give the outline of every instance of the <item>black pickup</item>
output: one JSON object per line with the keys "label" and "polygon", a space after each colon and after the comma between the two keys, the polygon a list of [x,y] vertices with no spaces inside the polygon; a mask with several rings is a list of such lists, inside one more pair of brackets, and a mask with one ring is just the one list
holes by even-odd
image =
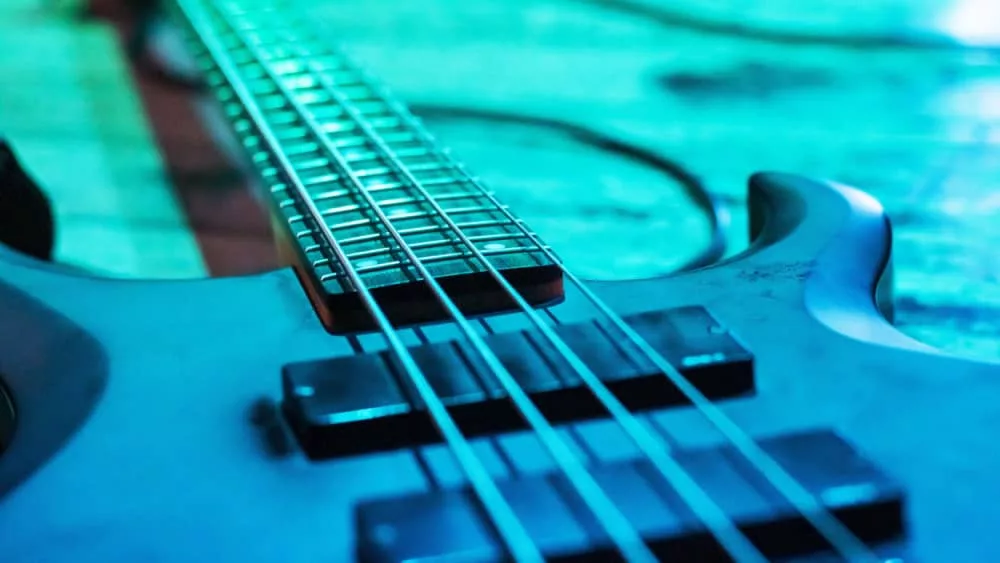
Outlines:
{"label": "black pickup", "polygon": [[[475,561],[486,563],[506,561],[497,536],[470,490],[464,488],[434,491],[360,503],[356,509],[358,560],[367,563],[396,563],[406,561]],[[871,544],[903,535],[903,495],[901,486],[860,455],[853,447],[831,431],[817,431],[762,440],[760,445],[858,538]],[[674,456],[709,496],[768,558],[785,558],[813,553],[825,549],[825,542],[785,498],[731,446],[674,452]],[[665,561],[690,562],[730,561],[701,522],[647,460],[595,466],[590,469],[598,483],[657,555]],[[597,563],[616,561],[607,535],[562,475],[527,475],[500,482],[499,488],[548,561]]]}
{"label": "black pickup", "polygon": [[[389,353],[383,352],[292,364],[283,369],[283,410],[308,457],[316,459],[416,446],[439,441],[439,435],[406,377]],[[749,393],[754,387],[752,355],[702,307],[685,307],[629,317],[625,320],[706,396],[716,399]],[[524,429],[524,423],[494,377],[465,343],[456,342],[412,347],[410,351],[467,437]],[[511,332],[484,337],[489,346],[553,424],[604,416],[606,412],[575,373],[538,332]],[[641,411],[686,402],[684,397],[663,374],[622,335],[594,322],[555,326],[555,331],[630,410]]]}

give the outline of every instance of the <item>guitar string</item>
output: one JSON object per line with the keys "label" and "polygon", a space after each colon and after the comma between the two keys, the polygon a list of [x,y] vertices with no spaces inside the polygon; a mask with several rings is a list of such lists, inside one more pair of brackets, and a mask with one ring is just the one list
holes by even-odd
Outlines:
{"label": "guitar string", "polygon": [[[676,461],[658,446],[658,442],[581,361],[535,316],[542,328],[563,354],[570,353],[575,369],[584,381],[623,425],[628,424],[626,429],[648,455],[653,463],[718,540],[721,546],[739,561],[762,562],[767,560]],[[357,188],[381,222],[404,251],[456,323],[495,375],[509,381],[503,384],[509,395],[518,397],[515,403],[524,416],[529,415],[540,422],[533,425],[538,433],[554,431],[534,404],[494,354],[469,325],[466,319],[415,254],[381,209],[381,205],[359,184]],[[424,197],[454,230],[458,228],[417,181],[405,168],[399,167],[398,158],[379,135],[373,131],[341,93],[325,84],[327,91],[363,130],[398,171],[407,174],[410,184],[422,191]],[[566,457],[572,455],[556,437],[539,436],[580,493],[587,489],[606,497],[588,473],[574,478],[572,472],[579,470],[565,465]],[[301,117],[314,131],[321,127],[287,90],[280,80],[260,61],[273,81],[286,95]],[[320,138],[328,153],[345,172],[350,168],[326,138]],[[597,516],[614,507],[613,503],[601,501],[604,507],[584,499]],[[484,257],[461,232],[465,242],[483,261]],[[636,534],[625,539],[640,544],[643,540]],[[620,541],[616,541],[623,553],[628,548]],[[521,298],[508,286],[508,294]],[[525,305],[525,310],[534,316],[535,312]],[[617,525],[631,525],[625,519]]]}
{"label": "guitar string", "polygon": [[320,235],[328,241],[331,249],[344,266],[343,272],[355,288],[388,344],[419,395],[427,411],[469,482],[471,488],[493,525],[508,554],[519,563],[544,563],[544,557],[526,529],[453,419],[354,267],[343,253],[329,228],[325,223],[294,170],[292,164],[280,149],[281,145],[253,98],[242,83],[235,79],[237,75],[229,61],[222,56],[216,38],[198,28],[196,14],[186,0],[176,0],[176,5],[184,14],[206,49],[211,53],[217,67],[227,78],[232,89],[240,99],[245,110],[256,123],[258,134],[272,147],[274,156],[285,171],[285,177],[298,194],[301,203],[312,216]]}
{"label": "guitar string", "polygon": [[[334,96],[354,120],[393,162],[395,168],[446,223],[466,248],[484,267],[516,305],[581,379],[617,423],[709,529],[722,546],[741,561],[767,561],[725,513],[669,453],[668,445],[644,426],[638,418],[623,405],[604,383],[533,308],[467,236],[426,188],[398,160],[380,135],[364,121],[322,73],[317,73],[329,93]],[[751,439],[751,443],[763,456],[752,450],[748,455],[747,443],[737,443],[731,428],[736,425],[718,409],[713,412],[704,412],[704,404],[715,406],[658,352],[593,293],[542,243],[496,200],[490,196],[492,203],[503,211],[518,227],[584,294],[673,383],[749,460],[760,468],[790,476]],[[877,560],[866,545],[837,520],[795,480],[782,482],[786,491],[792,491],[788,498],[797,508],[804,501],[811,502],[823,512],[811,518],[804,510],[803,515],[834,548],[847,558]],[[396,230],[385,217],[385,228],[391,232]],[[478,180],[466,175],[473,185],[478,185]],[[383,100],[393,100],[392,95],[383,95]],[[424,129],[411,121],[411,128]],[[401,244],[405,244],[401,236],[394,236]],[[427,134],[427,142],[435,142]],[[744,437],[750,437],[736,427]]]}
{"label": "guitar string", "polygon": [[[509,285],[503,277],[478,250],[472,242],[461,231],[433,199],[423,186],[403,168],[399,166],[398,158],[385,146],[383,141],[367,126],[362,119],[355,115],[351,115],[359,125],[367,129],[370,137],[378,143],[386,154],[384,155],[390,157],[396,167],[408,175],[411,183],[420,190],[426,201],[432,204],[435,209],[445,217],[450,227],[452,227],[466,245],[487,268],[494,277],[503,285],[506,292],[518,303],[519,307],[532,318],[533,322],[539,327],[546,336],[559,350],[567,360],[588,384],[599,398],[604,394],[604,398],[602,401],[612,414],[616,414],[619,421],[643,449],[647,451],[647,455],[653,454],[651,456],[656,464],[662,471],[665,465],[662,461],[663,458],[670,459],[665,453],[662,448],[654,449],[650,447],[648,440],[651,439],[655,440],[638,422],[610,393],[596,377],[568,347],[559,339],[522,298],[513,287]],[[480,351],[485,359],[489,359],[492,354],[484,345],[475,333],[468,325],[467,321],[450,301],[416,255],[412,251],[402,237],[391,224],[389,220],[380,209],[378,203],[373,200],[366,192],[363,187],[359,185],[358,187],[361,193],[365,194],[373,210],[378,214],[380,219],[404,250],[413,264],[420,271],[422,276],[430,283],[435,292],[450,311],[458,324],[462,326],[463,330]],[[571,280],[575,284],[581,287],[587,297],[615,324],[645,353],[657,364],[666,364],[666,368],[660,365],[656,366],[662,369],[669,377],[672,367],[661,358],[655,358],[658,354],[646,343],[629,327],[621,320],[602,302],[573,275],[565,267],[552,252],[543,247],[532,234],[525,229],[515,218],[511,217],[542,251],[546,253],[560,268]],[[272,80],[283,90],[290,101],[294,100],[284,85],[267,67],[263,61],[259,61],[263,68],[272,76]],[[743,548],[750,547],[750,558],[755,552],[752,546],[745,537],[740,534],[738,536],[740,543],[744,543]],[[350,112],[352,111],[350,104],[344,102],[341,96],[338,96],[344,109]],[[337,150],[330,146],[326,146],[331,156],[339,157]],[[842,537],[836,540],[827,538],[834,547],[843,547],[836,542],[844,540]],[[675,381],[674,384],[692,398],[684,386]],[[309,117],[307,113],[300,107],[297,108],[303,118]],[[710,417],[709,419],[718,426],[718,417]],[[734,535],[730,531],[727,541],[732,542]],[[350,169],[341,161],[341,166],[345,171]],[[488,363],[499,365],[494,356],[493,361]],[[246,47],[251,50],[249,44],[245,43]],[[732,430],[724,427],[719,430]],[[524,399],[528,400],[530,405],[530,400],[525,395]],[[323,83],[329,86],[328,82],[324,80]],[[516,381],[512,381],[514,386],[517,386]],[[499,206],[499,203],[494,200],[494,203]],[[861,543],[863,550],[867,549]],[[491,198],[484,190],[484,194]],[[475,180],[470,177],[476,186]],[[634,421],[634,424],[630,424],[629,421]],[[331,90],[331,93],[336,94],[336,92]],[[320,217],[319,223],[323,223]],[[693,403],[698,404],[693,399]],[[732,437],[730,432],[728,437]],[[740,449],[745,451],[745,447]],[[678,487],[678,489],[683,489],[683,487]],[[607,400],[609,396],[611,401]],[[508,388],[508,392],[512,391]],[[660,462],[656,462],[659,458]],[[523,391],[518,388],[518,391]]]}
{"label": "guitar string", "polygon": [[[768,481],[837,552],[851,560],[879,561],[869,547],[838,519],[747,433],[680,373],[660,352],[656,350],[603,301],[579,278],[569,270],[557,255],[487,190],[482,187],[481,180],[472,175],[458,162],[452,161],[453,166],[527,237],[532,241],[534,247],[544,253],[599,312],[601,316],[611,322],[696,408]],[[427,190],[407,172],[411,183],[442,217],[515,303],[545,335],[582,379],[588,380],[588,386],[636,442],[635,426],[619,421],[609,406],[618,400],[607,388],[537,314],[516,290],[468,238]],[[340,55],[340,59],[393,109],[397,117],[405,122],[431,146],[437,146],[437,142],[421,123],[387,89],[364,70],[351,63],[347,57]],[[643,428],[648,438],[659,441],[661,453],[668,446]],[[319,71],[322,80],[332,94],[328,78]],[[374,139],[378,135],[368,128],[368,135]],[[618,402],[628,417],[635,417]],[[396,161],[397,169],[405,171],[405,167]],[[592,382],[604,389],[599,394]],[[640,444],[646,455],[651,457],[649,451]]]}
{"label": "guitar string", "polygon": [[[417,190],[421,197],[459,238],[464,245],[500,285],[503,290],[528,317],[618,423],[691,509],[706,526],[722,547],[739,561],[763,563],[767,560],[725,513],[672,456],[668,455],[665,444],[651,433],[634,414],[630,412],[600,379],[529,305],[520,294],[488,260],[420,182],[400,162],[392,149],[323,74],[312,69],[328,93],[333,96],[354,122],[378,148],[410,186]],[[408,246],[404,238],[382,212],[378,211],[385,228],[401,246]],[[461,313],[456,309],[448,313],[461,324]],[[369,194],[363,194],[371,206],[381,207]],[[443,292],[434,281],[431,285],[435,292]],[[407,253],[411,260],[418,260],[417,256]],[[421,269],[421,275],[426,277],[430,274]],[[485,347],[485,343],[476,343],[477,348]]]}
{"label": "guitar string", "polygon": [[[697,489],[696,483],[679,468],[674,460],[665,454],[662,448],[654,448],[657,441],[610,393],[569,348],[554,335],[549,328],[523,300],[511,286],[506,285],[505,290],[515,300],[521,299],[519,306],[532,317],[534,321],[571,364],[619,422],[637,442],[644,451],[653,459],[654,463],[679,491],[686,491],[690,489]],[[735,549],[748,553],[751,558],[757,553],[747,539],[738,532],[733,525],[718,508],[711,504],[711,500],[706,495],[703,500],[708,500],[708,509],[715,508],[716,516],[715,520],[706,522],[713,531],[719,532],[718,515],[722,514],[723,527],[717,535],[721,537],[721,543],[731,551]],[[433,279],[407,244],[375,202],[362,186],[358,185],[358,189],[368,200],[369,204],[400,245],[411,261],[421,271],[421,275],[431,284],[438,298],[447,297]],[[465,319],[458,315],[458,309],[452,305],[449,311],[485,359],[490,360],[492,354],[469,328]],[[448,217],[449,224],[459,235],[463,241],[491,271],[492,275],[503,283],[507,283],[495,268],[493,268],[485,258]],[[351,115],[358,125],[368,130],[369,137],[377,141],[383,151],[399,169],[398,160],[375,133],[356,115]],[[411,175],[410,182],[421,190],[426,200],[430,202],[440,214],[444,212],[433,200],[423,187]],[[289,99],[293,100],[291,94],[280,80],[260,61],[264,69],[270,74],[272,79],[284,92]],[[336,91],[327,89],[330,93],[336,96],[345,110],[351,112],[352,108]],[[307,120],[311,117],[299,104],[294,103],[301,117]],[[330,155],[340,160],[337,149],[324,142]],[[698,504],[693,506],[702,518],[705,511],[704,501],[698,510]],[[488,361],[497,372],[498,361]],[[679,475],[690,482],[678,484]],[[345,163],[341,162],[341,168],[349,170]],[[310,123],[316,131],[317,123]],[[551,449],[552,444],[547,444]],[[328,82],[322,81],[328,86]]]}
{"label": "guitar string", "polygon": [[[491,371],[525,419],[555,459],[557,464],[605,529],[616,546],[629,561],[656,561],[656,558],[646,545],[639,534],[606,494],[586,468],[575,456],[500,360],[486,344],[454,302],[446,293],[432,274],[399,232],[390,227],[400,248],[432,292]],[[350,172],[350,165],[325,136],[316,135],[328,156],[336,162],[338,167],[347,174],[372,211],[383,225],[392,225],[380,204]],[[284,94],[288,104],[294,108],[304,122],[314,131],[321,131],[321,124],[317,122],[261,58],[259,53],[254,53],[264,71]],[[253,48],[245,41],[245,46],[253,53]]]}
{"label": "guitar string", "polygon": [[[561,259],[487,190],[483,189],[481,180],[471,174],[458,162],[452,161],[453,166],[527,237],[531,239],[533,246],[546,255],[597,310],[600,315],[612,323],[690,402],[765,478],[806,520],[835,550],[850,560],[880,561],[871,549],[821,503],[796,479],[789,473],[748,434],[681,374],[660,352],[656,350],[588,287],[585,283],[568,269]],[[540,328],[547,325],[535,321],[537,314],[489,261],[449,218],[447,222],[486,266],[492,277],[500,283],[522,311]],[[436,140],[404,106],[395,100],[388,89],[369,77],[363,69],[353,67],[354,71],[367,77],[368,86],[382,94],[383,100],[395,110],[396,116],[406,122],[428,143],[436,144]],[[563,342],[559,347],[570,351],[563,358],[574,364],[581,361]],[[442,209],[435,203],[435,208]]]}
{"label": "guitar string", "polygon": [[[514,378],[482,339],[401,235],[396,231],[397,241],[421,276],[489,367],[525,420],[532,428],[552,455],[567,479],[594,514],[626,561],[654,563],[658,560],[633,526],[606,494],[587,469],[548,422]],[[294,176],[294,168],[286,168],[289,179],[293,179],[299,196],[329,245],[335,252],[351,282],[359,290],[363,288],[366,307],[373,313],[384,336],[410,377],[420,383],[421,397],[426,403],[435,405],[432,415],[440,429],[449,429],[450,435],[449,446],[469,450],[469,456],[457,457],[467,475],[485,472],[480,461],[474,457],[468,443],[399,337],[352,264],[347,260],[304,186]],[[484,480],[489,479],[491,484],[479,483],[480,500],[491,499],[494,511],[507,518],[508,536],[504,538],[508,548],[518,560],[535,561],[539,556],[531,538],[519,523],[506,501],[486,473]],[[216,6],[216,8],[234,35],[240,38],[248,52],[257,59],[263,70],[271,76],[276,86],[284,92],[286,101],[295,108],[303,119],[310,122],[313,132],[321,130],[273,72]],[[347,173],[357,188],[369,201],[370,208],[385,225],[390,221],[381,208],[354,175]],[[350,167],[325,136],[316,135],[344,172],[349,172]],[[268,140],[276,150],[281,147],[272,134]],[[292,164],[277,151],[285,167]],[[532,545],[525,553],[519,552],[525,543]],[[265,122],[260,122],[259,128],[269,128]],[[231,87],[237,85],[231,78]],[[263,117],[257,109],[257,118]]]}
{"label": "guitar string", "polygon": [[[676,489],[681,497],[717,538],[721,546],[739,561],[760,562],[767,561],[725,514],[671,456],[667,455],[658,442],[600,381],[539,318],[529,307],[524,306],[563,354],[569,353],[575,370],[622,424],[644,451],[648,452],[653,464]],[[532,425],[539,434],[552,434],[539,436],[579,492],[590,490],[597,498],[585,501],[600,519],[612,510],[618,511],[588,473],[574,475],[582,469],[565,464],[572,456],[533,403],[495,355],[469,325],[467,320],[446,294],[381,209],[381,205],[358,183],[357,187],[369,206],[404,251],[469,341],[497,377],[509,382],[501,382],[523,415],[536,420]],[[367,124],[341,93],[326,84],[328,93],[333,96],[356,124],[365,130],[389,162],[405,175],[406,169],[398,167],[398,158],[384,142]],[[307,125],[317,132],[321,127],[261,60],[261,65]],[[342,170],[349,171],[349,166],[327,139],[320,137],[321,142]],[[630,536],[614,541],[624,553],[628,553],[628,543],[643,543],[635,531],[629,531]],[[410,183],[422,190],[426,200],[441,214],[441,210],[415,178],[409,176]],[[606,528],[611,525],[632,527],[622,515],[619,523],[605,523]],[[463,241],[475,251],[480,259],[485,259],[468,239]],[[458,228],[446,215],[442,215],[453,229]],[[508,286],[507,292],[517,298],[521,297]]]}
{"label": "guitar string", "polygon": [[[533,426],[564,472],[599,518],[605,520],[617,510],[586,470],[567,463],[573,457],[544,418],[517,383],[471,327],[412,250],[381,210],[381,206],[365,191],[361,191],[371,208],[392,233],[412,263],[431,286],[436,296],[441,302],[498,378],[507,381],[504,386],[510,396],[519,398],[515,402],[524,415],[535,419]],[[721,544],[741,561],[766,561],[716,506],[712,505],[715,513],[710,513],[715,521],[722,520],[727,526],[720,534],[722,538]],[[605,526],[617,525],[619,537],[625,530],[633,536],[615,542],[626,555],[640,545],[643,552],[629,554],[630,559],[652,557],[642,540],[623,516],[617,516],[619,523],[605,522]],[[679,472],[686,480],[676,485],[683,498],[690,501],[690,490],[698,490],[697,484],[667,455],[666,460],[655,463],[660,468],[669,467],[665,474],[668,478]],[[319,124],[314,122],[306,109],[301,106],[266,66],[262,66],[307,124],[319,131]],[[350,169],[336,150],[326,139],[321,139],[331,157],[338,161],[340,169]],[[702,493],[703,497],[692,503],[692,509],[699,514],[706,512],[704,504],[712,501]],[[397,162],[395,156],[382,144],[381,148],[390,161]],[[337,96],[342,106],[350,112],[350,107],[335,90],[332,95]],[[711,530],[721,528],[712,521],[703,517]],[[356,113],[351,116],[359,126],[365,126],[363,121]],[[593,497],[589,501],[584,493],[589,490]],[[627,413],[623,406],[618,404],[618,411]],[[670,480],[677,483],[678,477]]]}

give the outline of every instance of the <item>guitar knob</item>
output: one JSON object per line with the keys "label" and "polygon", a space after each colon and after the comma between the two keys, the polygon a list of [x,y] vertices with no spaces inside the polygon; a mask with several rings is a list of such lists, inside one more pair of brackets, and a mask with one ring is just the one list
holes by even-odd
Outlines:
{"label": "guitar knob", "polygon": [[4,139],[0,138],[0,243],[21,253],[46,261],[51,260],[54,246],[54,216],[48,199],[34,181],[21,166],[10,144]]}

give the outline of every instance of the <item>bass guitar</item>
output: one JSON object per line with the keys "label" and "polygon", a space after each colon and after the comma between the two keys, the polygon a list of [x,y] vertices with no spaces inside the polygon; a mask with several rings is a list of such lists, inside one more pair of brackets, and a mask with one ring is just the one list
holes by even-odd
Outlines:
{"label": "bass guitar", "polygon": [[665,278],[589,283],[572,273],[537,235],[434,139],[392,93],[324,41],[311,20],[276,0],[177,0],[167,3],[188,34],[209,86],[264,187],[286,269],[250,276],[184,281],[111,280],[73,271],[0,247],[0,560],[6,563],[164,561],[324,562],[481,561],[990,561],[1000,554],[1000,479],[992,432],[1000,421],[1000,366],[948,356],[904,336],[891,326],[891,225],[877,201],[856,188],[794,175],[761,172],[749,180],[751,248],[718,264]]}

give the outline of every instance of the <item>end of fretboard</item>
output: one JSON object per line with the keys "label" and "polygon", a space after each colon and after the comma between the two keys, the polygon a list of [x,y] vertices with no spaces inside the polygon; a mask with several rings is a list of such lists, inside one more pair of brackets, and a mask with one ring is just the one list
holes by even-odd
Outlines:
{"label": "end of fretboard", "polygon": [[325,327],[332,333],[349,333],[377,329],[367,301],[355,285],[363,284],[390,322],[397,326],[448,320],[450,316],[423,276],[433,277],[467,317],[516,310],[517,304],[482,262],[487,260],[532,307],[555,303],[563,298],[563,272],[540,241],[429,135],[409,111],[324,40],[321,32],[302,26],[288,27],[228,4],[192,1],[177,2],[205,68],[207,79],[260,179],[270,205],[282,258],[294,265]]}
{"label": "end of fretboard", "polygon": [[[333,334],[348,334],[379,330],[358,291],[328,291],[308,272],[297,269],[301,281],[305,287],[320,320],[327,331]],[[396,327],[447,321],[452,320],[427,282],[419,281],[370,288],[371,293],[391,323]],[[476,272],[435,278],[444,291],[466,317],[472,317],[518,311],[518,307],[502,286],[489,272]],[[535,307],[555,305],[564,299],[563,273],[559,266],[550,264],[497,269],[527,303]]]}

